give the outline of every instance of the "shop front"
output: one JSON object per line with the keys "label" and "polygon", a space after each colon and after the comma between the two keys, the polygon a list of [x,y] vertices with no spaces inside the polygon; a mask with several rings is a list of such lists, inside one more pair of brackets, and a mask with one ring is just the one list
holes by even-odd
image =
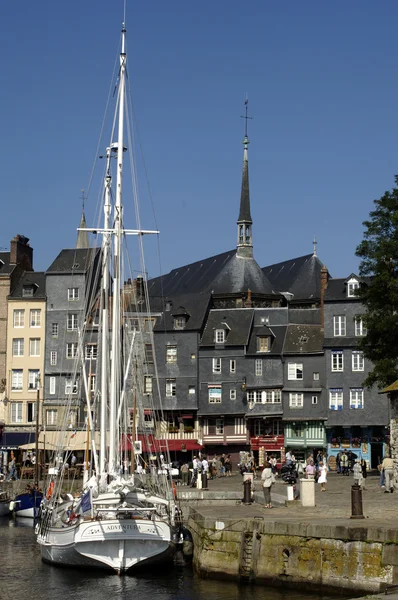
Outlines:
{"label": "shop front", "polygon": [[307,418],[302,420],[296,419],[285,419],[284,437],[286,450],[291,450],[294,454],[296,461],[304,463],[311,454],[316,457],[319,452],[325,452],[327,444],[325,426],[323,420],[316,419],[312,420]]}
{"label": "shop front", "polygon": [[339,426],[328,429],[328,463],[332,471],[336,469],[336,460],[342,452],[352,453],[353,457],[366,460],[368,469],[376,469],[383,459],[389,447],[389,436],[385,427],[377,426],[370,426],[366,427],[356,426],[347,427]]}

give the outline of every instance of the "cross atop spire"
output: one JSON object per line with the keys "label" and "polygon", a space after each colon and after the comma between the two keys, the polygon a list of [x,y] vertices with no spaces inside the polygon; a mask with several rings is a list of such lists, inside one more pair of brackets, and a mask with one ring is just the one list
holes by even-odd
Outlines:
{"label": "cross atop spire", "polygon": [[313,256],[317,257],[317,243],[318,243],[314,234],[313,245]]}
{"label": "cross atop spire", "polygon": [[248,114],[248,97],[246,94],[245,105],[245,116],[242,116],[240,117],[245,119],[245,137],[244,144],[246,139],[248,141],[245,143],[249,143],[248,138],[248,125],[247,121],[252,119],[252,117],[249,117]]}

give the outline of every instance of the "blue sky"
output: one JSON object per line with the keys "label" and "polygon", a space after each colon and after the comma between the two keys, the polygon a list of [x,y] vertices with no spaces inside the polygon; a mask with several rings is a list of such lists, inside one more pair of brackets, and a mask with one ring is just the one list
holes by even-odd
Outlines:
{"label": "blue sky", "polygon": [[[373,1],[361,0],[327,2],[299,0],[204,0],[197,2],[186,0],[127,0],[129,78],[156,219],[152,215],[141,158],[138,162],[144,227],[161,229],[159,262],[157,241],[148,239],[146,256],[149,277],[235,247],[240,194],[244,125],[244,100],[247,92],[252,119],[249,123],[249,166],[255,258],[263,266],[312,252],[313,234],[318,238],[318,254],[335,278],[359,269],[354,254],[374,199],[393,186],[396,163],[397,94],[398,90],[396,29],[398,6],[396,0]],[[123,0],[39,1],[1,2],[0,13],[1,138],[1,222],[0,247],[8,248],[10,239],[19,232],[32,240],[35,270],[45,270],[62,248],[74,247],[81,210],[81,189],[88,186],[119,41]],[[91,192],[86,204],[87,222],[93,223],[98,195]],[[102,184],[99,170],[97,187]]]}

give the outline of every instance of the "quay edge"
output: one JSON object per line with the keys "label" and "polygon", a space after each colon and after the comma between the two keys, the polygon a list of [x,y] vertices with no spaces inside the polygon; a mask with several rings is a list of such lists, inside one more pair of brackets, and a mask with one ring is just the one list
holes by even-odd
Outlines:
{"label": "quay edge", "polygon": [[[238,517],[225,511],[229,518],[209,516],[197,509],[191,508],[187,526],[193,536],[194,548],[193,565],[202,577],[231,580],[298,588],[302,587],[308,590],[345,594],[380,593],[398,584],[398,529],[377,525],[354,524],[347,519],[336,520],[320,519],[294,520]],[[220,516],[220,506],[217,511]]]}

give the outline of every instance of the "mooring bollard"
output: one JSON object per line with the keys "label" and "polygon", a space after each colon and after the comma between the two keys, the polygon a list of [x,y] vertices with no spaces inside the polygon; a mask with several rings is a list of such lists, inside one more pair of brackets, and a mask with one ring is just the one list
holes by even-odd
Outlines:
{"label": "mooring bollard", "polygon": [[351,488],[351,511],[352,513],[350,519],[361,519],[365,518],[363,514],[362,497],[362,491],[361,487],[354,483]]}
{"label": "mooring bollard", "polygon": [[251,481],[252,480],[248,479],[243,483],[244,487],[244,494],[243,503],[246,504],[251,504],[252,500],[251,495]]}
{"label": "mooring bollard", "polygon": [[202,489],[208,489],[208,480],[207,473],[205,472],[203,472],[202,477]]}

